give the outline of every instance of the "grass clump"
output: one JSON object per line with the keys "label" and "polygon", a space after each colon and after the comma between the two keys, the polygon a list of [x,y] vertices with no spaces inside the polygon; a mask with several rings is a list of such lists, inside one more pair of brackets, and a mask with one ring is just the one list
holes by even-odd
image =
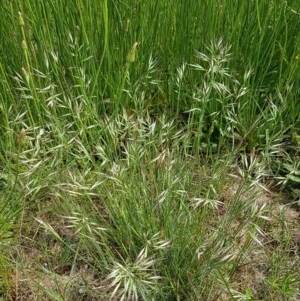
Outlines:
{"label": "grass clump", "polygon": [[142,1],[101,1],[94,4],[77,0],[71,4],[51,0],[47,2],[33,1],[7,1],[0,13],[2,20],[0,54],[0,122],[0,300],[299,300],[299,294],[299,122],[299,1],[272,1],[268,4],[257,1],[235,4],[225,0],[214,2]]}

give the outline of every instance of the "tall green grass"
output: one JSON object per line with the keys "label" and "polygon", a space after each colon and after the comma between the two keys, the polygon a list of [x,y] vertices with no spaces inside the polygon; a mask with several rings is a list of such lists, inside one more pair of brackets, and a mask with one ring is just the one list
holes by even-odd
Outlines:
{"label": "tall green grass", "polygon": [[[34,300],[74,300],[73,291],[80,292],[82,298],[134,300],[255,300],[297,298],[299,280],[297,256],[291,257],[288,223],[283,215],[279,217],[282,235],[276,236],[278,228],[269,221],[274,204],[260,204],[254,200],[257,193],[252,187],[263,187],[267,180],[289,187],[296,193],[299,180],[299,75],[300,37],[298,33],[300,8],[299,1],[209,1],[140,1],[19,1],[4,1],[0,14],[0,77],[0,252],[0,291],[6,301],[31,291]],[[283,256],[268,256],[268,245]],[[258,267],[252,259],[256,254],[262,263]],[[25,273],[32,264],[30,281]],[[24,284],[24,292],[19,288],[18,279]],[[29,250],[39,255],[33,259]]]}
{"label": "tall green grass", "polygon": [[[2,77],[7,79],[2,82],[3,112],[11,111],[11,116],[26,113],[22,120],[32,126],[38,123],[44,126],[53,121],[53,116],[69,115],[66,121],[74,122],[68,112],[68,100],[79,99],[84,105],[81,114],[93,111],[92,116],[83,118],[86,126],[90,125],[104,114],[118,112],[123,106],[128,110],[136,110],[136,100],[132,98],[134,94],[143,92],[142,109],[165,110],[169,115],[180,114],[195,107],[194,92],[201,87],[205,79],[203,72],[194,72],[188,67],[182,79],[182,88],[178,87],[177,69],[184,63],[195,64],[195,50],[202,52],[213,42],[222,41],[232,55],[225,67],[231,72],[226,81],[222,78],[209,80],[220,80],[232,95],[236,81],[243,85],[245,74],[250,74],[246,79],[249,86],[249,93],[238,101],[231,98],[230,102],[234,102],[236,107],[234,114],[238,113],[239,130],[244,137],[253,123],[258,122],[264,126],[271,117],[272,103],[280,113],[279,124],[271,126],[276,132],[285,130],[298,122],[297,114],[298,110],[297,98],[299,38],[297,33],[298,23],[298,5],[296,1],[289,3],[282,1],[272,3],[252,1],[238,5],[225,1],[214,3],[185,3],[153,1],[147,4],[136,1],[124,3],[101,1],[92,4],[78,0],[71,6],[51,1],[47,3],[37,2],[17,2],[7,4],[1,13],[2,20],[7,20],[2,27],[1,69]],[[128,71],[126,68],[126,58],[134,42],[139,42],[137,58]],[[203,113],[207,116],[224,114],[224,107],[221,112],[213,94],[210,101],[211,110]],[[151,56],[156,65],[156,74],[149,74],[148,62]],[[7,115],[3,113],[6,128],[10,129],[13,121],[5,119]],[[214,117],[221,125],[222,129],[227,127],[222,118]],[[81,130],[83,124],[76,122],[76,130]],[[255,142],[262,133],[253,133]],[[18,104],[10,100],[20,98]],[[128,78],[124,85],[124,77]],[[284,101],[280,100],[283,93]]]}

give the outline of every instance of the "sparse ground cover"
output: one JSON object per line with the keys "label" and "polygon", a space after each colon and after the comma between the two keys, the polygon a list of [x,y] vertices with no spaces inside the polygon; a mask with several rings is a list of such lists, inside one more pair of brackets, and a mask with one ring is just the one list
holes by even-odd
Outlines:
{"label": "sparse ground cover", "polygon": [[0,300],[282,300],[300,300],[299,150],[300,146],[299,117],[300,2],[296,1],[240,1],[239,5],[228,0],[216,1],[52,1],[5,1],[1,10],[0,81]]}

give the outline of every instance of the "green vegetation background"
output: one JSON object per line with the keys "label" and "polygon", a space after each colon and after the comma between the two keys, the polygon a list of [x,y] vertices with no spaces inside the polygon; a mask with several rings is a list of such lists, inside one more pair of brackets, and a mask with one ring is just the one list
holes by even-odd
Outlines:
{"label": "green vegetation background", "polygon": [[[87,257],[92,258],[92,267],[100,278],[106,279],[107,289],[102,292],[128,300],[185,300],[214,300],[220,293],[218,282],[231,299],[235,299],[231,282],[256,236],[260,232],[262,211],[250,201],[239,207],[243,193],[250,187],[267,183],[289,193],[290,203],[299,197],[300,91],[300,4],[299,0],[197,1],[159,0],[43,1],[12,1],[4,0],[0,12],[0,218],[0,240],[21,250],[33,224],[36,231],[47,230],[61,245],[64,261],[60,261],[46,250],[53,263],[51,272],[71,261],[72,271]],[[269,298],[275,291],[280,296],[295,295],[293,270],[288,270],[283,280],[275,273],[265,279],[259,294],[251,287],[239,292],[250,300]],[[216,224],[212,220],[228,184],[227,176],[234,168],[243,175],[240,188],[231,201],[227,215]],[[20,260],[5,247],[0,264],[3,296],[12,295],[11,267],[19,268]],[[58,216],[74,228],[76,245],[50,225]],[[236,246],[233,238],[244,232],[244,227],[250,230],[243,246]],[[230,226],[237,217],[247,213],[250,219],[242,219],[233,236]],[[48,288],[44,293],[55,300],[62,300]]]}

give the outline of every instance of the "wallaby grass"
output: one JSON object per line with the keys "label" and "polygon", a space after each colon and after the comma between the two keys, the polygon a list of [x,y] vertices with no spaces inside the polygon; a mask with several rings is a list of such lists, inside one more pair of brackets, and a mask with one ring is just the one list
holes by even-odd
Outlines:
{"label": "wallaby grass", "polygon": [[1,140],[0,145],[0,300],[299,300],[299,186],[299,22],[300,4],[296,1],[250,1],[237,5],[225,0],[215,2],[179,1],[99,1],[94,3],[75,1],[71,3],[48,1],[7,1],[0,13],[2,24],[1,28],[0,95]]}

